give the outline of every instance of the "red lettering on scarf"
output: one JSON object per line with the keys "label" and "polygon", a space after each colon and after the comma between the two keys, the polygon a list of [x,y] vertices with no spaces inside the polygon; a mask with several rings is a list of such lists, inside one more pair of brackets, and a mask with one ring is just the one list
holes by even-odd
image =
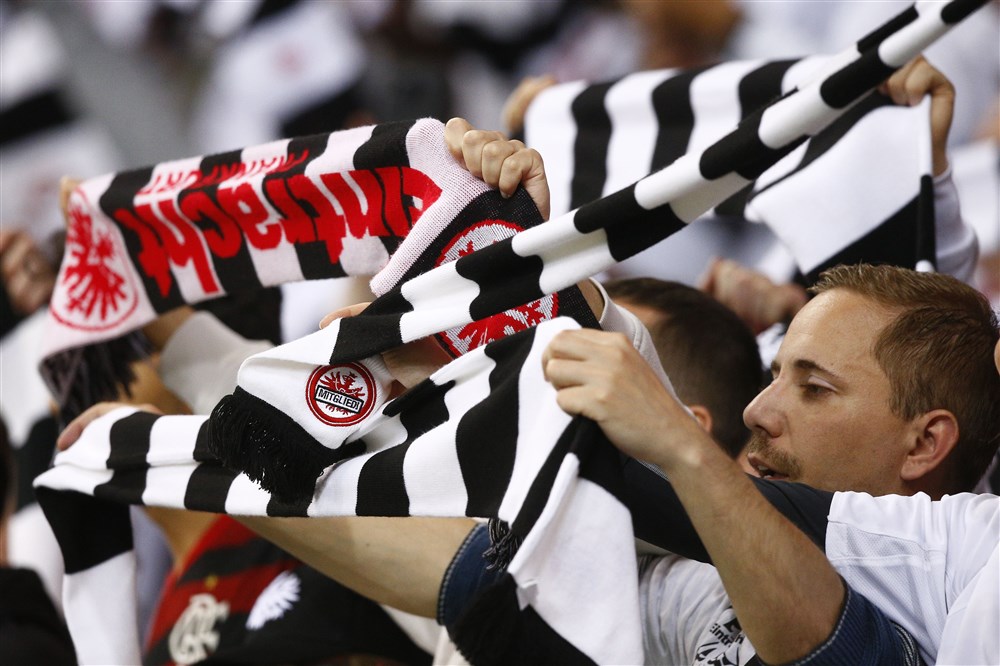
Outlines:
{"label": "red lettering on scarf", "polygon": [[150,182],[137,192],[137,196],[171,192],[175,193],[183,189],[201,188],[221,184],[228,180],[245,178],[263,173],[274,174],[284,173],[305,162],[309,155],[309,150],[304,150],[300,153],[287,156],[276,156],[243,162],[230,163],[213,166],[207,174],[198,169],[156,173]]}
{"label": "red lettering on scarf", "polygon": [[[137,258],[144,273],[155,280],[162,296],[166,296],[173,284],[169,264],[184,266],[192,262],[204,292],[211,294],[219,292],[219,288],[198,234],[189,222],[181,219],[171,205],[167,209],[171,218],[168,223],[159,219],[150,204],[141,204],[134,207],[132,211],[125,209],[117,209],[114,214],[115,219],[138,234],[142,248]],[[180,240],[173,230],[181,234]]]}
{"label": "red lettering on scarf", "polygon": [[296,175],[287,179],[288,186],[295,196],[312,207],[316,214],[315,223],[319,239],[325,242],[330,262],[334,264],[339,262],[343,247],[343,241],[345,234],[345,226],[343,218],[337,213],[332,204],[308,177],[301,175]]}
{"label": "red lettering on scarf", "polygon": [[172,191],[192,186],[203,176],[199,170],[189,170],[180,172],[156,173],[150,182],[137,192],[137,196],[143,196],[159,192]]}
{"label": "red lettering on scarf", "polygon": [[[219,207],[204,191],[196,190],[182,195],[180,199],[180,210],[197,228],[201,229],[209,249],[214,256],[221,258],[229,258],[237,254],[242,244],[242,236],[240,228],[235,221],[223,212]],[[214,224],[215,228],[211,228],[209,224]]]}
{"label": "red lettering on scarf", "polygon": [[[402,177],[402,192],[409,197],[413,205],[408,206],[408,215],[404,216],[409,218],[411,224],[415,223],[428,208],[437,201],[443,191],[424,173],[414,169],[404,168],[400,170]],[[409,229],[399,229],[393,225],[393,231],[396,235],[405,236]],[[394,217],[389,217],[391,226],[394,221]]]}
{"label": "red lettering on scarf", "polygon": [[261,201],[253,187],[248,183],[243,183],[234,188],[218,188],[217,197],[220,205],[239,225],[251,245],[259,249],[269,249],[277,247],[282,237],[281,225],[275,221],[260,228],[270,217],[270,213]]}
{"label": "red lettering on scarf", "polygon": [[314,242],[316,239],[314,226],[310,217],[290,194],[284,180],[275,179],[266,181],[264,185],[268,198],[278,211],[281,217],[280,221],[287,241],[293,245]]}
{"label": "red lettering on scarf", "polygon": [[136,234],[141,245],[141,249],[136,258],[139,266],[146,276],[155,280],[161,295],[167,294],[171,288],[172,282],[167,256],[159,239],[148,226],[133,215],[131,211],[123,208],[115,211],[113,216],[116,221]]}
{"label": "red lettering on scarf", "polygon": [[[423,213],[441,196],[441,189],[424,173],[404,166],[319,175],[326,192],[314,178],[301,174],[275,175],[301,164],[308,157],[305,151],[299,155],[220,166],[192,181],[192,172],[158,175],[143,192],[162,194],[132,207],[115,210],[114,219],[137,236],[141,248],[136,258],[141,271],[155,282],[164,297],[173,286],[172,266],[183,267],[191,263],[206,295],[221,291],[212,268],[212,258],[230,258],[239,253],[245,238],[248,245],[262,251],[277,248],[283,241],[297,246],[322,240],[332,265],[340,262],[345,237],[404,237]],[[265,197],[249,182],[204,189],[208,185],[263,172],[269,174],[262,182]],[[177,193],[171,185],[187,183],[186,189]]]}
{"label": "red lettering on scarf", "polygon": [[348,174],[357,185],[360,193],[350,186],[342,173],[321,174],[321,180],[341,205],[347,230],[356,238],[361,238],[366,234],[380,236],[388,235],[382,222],[383,191],[374,171],[353,171]]}
{"label": "red lettering on scarf", "polygon": [[[184,239],[182,247],[177,248],[178,264],[184,265],[183,257],[187,256],[193,261],[196,271],[203,288],[207,294],[217,293],[220,289],[212,270],[210,259],[206,253],[197,229],[192,221],[179,214],[172,199],[159,202],[159,209],[161,213],[174,228],[180,230]],[[168,253],[172,261],[176,255],[171,250],[171,244],[167,243]],[[175,235],[167,231],[174,240]]]}
{"label": "red lettering on scarf", "polygon": [[[211,294],[219,291],[207,254],[201,240],[200,235],[191,223],[177,216],[168,225],[158,218],[151,204],[136,205],[134,210],[159,236],[169,259],[175,266],[185,266],[189,263],[193,263],[197,275],[205,292]],[[175,212],[171,203],[169,210]],[[175,231],[180,233],[180,240]]]}

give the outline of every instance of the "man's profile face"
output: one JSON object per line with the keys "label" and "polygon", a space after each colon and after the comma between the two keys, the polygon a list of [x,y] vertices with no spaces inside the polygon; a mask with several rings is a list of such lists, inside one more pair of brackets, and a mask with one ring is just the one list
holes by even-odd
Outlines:
{"label": "man's profile face", "polygon": [[794,318],[772,366],[773,380],[745,409],[744,420],[754,433],[747,449],[748,462],[762,477],[802,482],[825,490],[857,490],[880,494],[905,491],[899,476],[913,428],[890,411],[890,383],[871,352],[879,333],[894,318],[892,312],[866,298],[841,288],[818,295]]}

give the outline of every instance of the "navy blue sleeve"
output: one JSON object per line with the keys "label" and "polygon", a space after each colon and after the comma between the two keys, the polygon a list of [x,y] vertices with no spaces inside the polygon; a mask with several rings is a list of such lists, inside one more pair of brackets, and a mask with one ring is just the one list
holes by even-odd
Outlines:
{"label": "navy blue sleeve", "polygon": [[[688,558],[710,563],[710,558],[669,481],[662,473],[637,460],[622,456],[622,468],[625,479],[625,501],[631,512],[636,536],[645,541]],[[775,508],[804,532],[820,549],[824,549],[827,520],[833,493],[814,489],[806,485],[781,481],[771,481],[750,477],[758,489]]]}
{"label": "navy blue sleeve", "polygon": [[502,577],[504,572],[499,568],[489,569],[485,555],[492,545],[486,524],[480,524],[473,529],[459,548],[444,574],[439,593],[437,615],[438,623],[449,628],[453,626],[468,606],[481,592],[495,583]]}

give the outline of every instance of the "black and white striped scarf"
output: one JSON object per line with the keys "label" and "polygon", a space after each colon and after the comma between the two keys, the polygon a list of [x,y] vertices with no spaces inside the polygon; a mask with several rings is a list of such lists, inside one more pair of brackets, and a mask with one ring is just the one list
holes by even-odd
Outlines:
{"label": "black and white striped scarf", "polygon": [[[706,212],[706,216],[742,218],[765,223],[782,240],[810,284],[825,269],[840,263],[889,263],[928,270],[935,266],[933,189],[927,103],[914,107],[895,107],[887,97],[872,92],[842,116],[766,170],[756,180]],[[831,61],[828,57],[813,56],[799,60],[730,62],[694,70],[665,70],[641,72],[602,84],[566,83],[543,91],[529,107],[525,119],[525,141],[545,156],[554,216],[603,197],[690,152],[699,151],[725,135],[736,121],[806,83]]]}
{"label": "black and white striped scarf", "polygon": [[[154,505],[241,515],[304,516],[345,515],[383,515],[492,516],[509,523],[512,537],[523,540],[507,572],[522,583],[522,598],[541,613],[559,634],[569,637],[590,626],[578,648],[596,662],[636,661],[641,655],[636,592],[616,582],[636,577],[628,511],[618,499],[617,455],[590,420],[572,419],[555,406],[554,389],[542,377],[541,354],[555,333],[578,325],[562,316],[477,349],[453,361],[370,419],[347,446],[355,454],[324,472],[302,501],[283,501],[242,474],[224,466],[211,451],[211,423],[206,416],[158,416],[122,407],[93,422],[74,446],[57,457],[57,465],[39,478],[35,490],[59,540],[65,559],[64,605],[81,663],[134,663],[138,655],[130,580],[134,572],[127,504]],[[565,601],[567,575],[594,590],[597,585],[607,586],[589,610],[570,617],[558,611]],[[604,555],[580,560],[580,551]]]}
{"label": "black and white striped scarf", "polygon": [[[502,518],[523,541],[509,568],[515,630],[547,637],[538,658],[567,657],[598,662],[635,663],[642,659],[635,591],[635,568],[627,510],[615,496],[621,480],[606,457],[617,455],[591,422],[563,415],[541,373],[539,357],[551,335],[574,324],[560,317],[466,353],[403,396],[379,408],[380,351],[541,299],[657,242],[748,185],[767,168],[850,107],[853,102],[983,2],[975,0],[920,4],[839,56],[821,78],[745,119],[735,130],[699,153],[687,153],[669,166],[616,193],[392,286],[363,313],[272,352],[280,364],[256,356],[245,364],[233,402],[259,421],[249,441],[234,443],[216,435],[234,427],[223,409],[211,417],[154,417],[115,412],[94,423],[72,449],[57,456],[56,466],[38,480],[38,491],[67,559],[66,608],[82,661],[128,660],[130,637],[107,613],[86,612],[96,590],[107,593],[109,579],[128,566],[129,534],[120,502],[175,506],[254,515],[470,515]],[[288,486],[267,477],[284,458],[307,461]],[[297,397],[268,373],[280,366],[297,376]],[[267,492],[239,471],[247,467],[275,492]],[[289,452],[273,450],[278,439]]]}
{"label": "black and white striped scarf", "polygon": [[[420,273],[543,221],[524,191],[507,200],[466,171],[447,151],[440,121],[426,119],[414,122],[399,122],[279,141],[222,154],[173,161],[86,180],[69,195],[66,249],[48,315],[41,371],[66,418],[91,404],[115,396],[117,385],[131,378],[128,363],[146,354],[136,330],[173,307],[287,282],[346,276],[373,276],[372,290],[379,295]],[[569,287],[530,307],[519,301],[516,310],[456,331],[435,330],[445,347],[457,355],[515,329],[562,313],[596,326],[576,287]]]}

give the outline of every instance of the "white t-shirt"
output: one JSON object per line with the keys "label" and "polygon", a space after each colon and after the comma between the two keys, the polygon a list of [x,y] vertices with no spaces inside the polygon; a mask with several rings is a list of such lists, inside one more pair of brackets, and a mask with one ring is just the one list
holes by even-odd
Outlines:
{"label": "white t-shirt", "polygon": [[827,557],[852,588],[862,594],[914,637],[926,662],[942,664],[1000,664],[1000,496],[964,493],[933,501],[926,495],[873,497],[863,493],[836,493],[831,506],[826,542]]}
{"label": "white t-shirt", "polygon": [[639,596],[646,664],[680,664],[698,666],[743,666],[754,656],[755,651],[743,632],[716,569],[711,565],[671,554],[664,556],[644,556],[639,559]]}

